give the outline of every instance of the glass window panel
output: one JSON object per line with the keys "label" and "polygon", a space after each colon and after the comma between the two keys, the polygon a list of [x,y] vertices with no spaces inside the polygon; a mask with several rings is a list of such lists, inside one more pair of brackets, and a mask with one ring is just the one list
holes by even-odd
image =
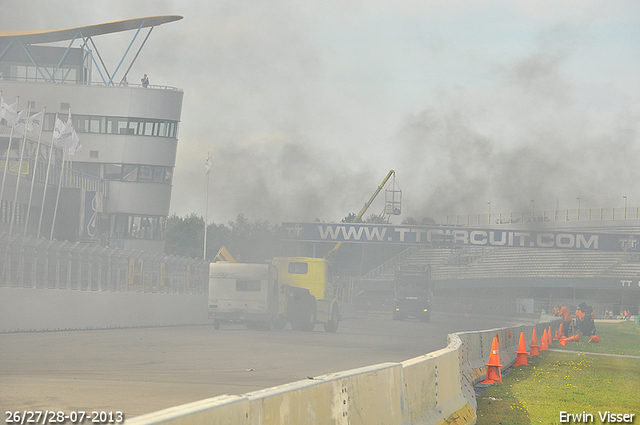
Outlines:
{"label": "glass window panel", "polygon": [[172,169],[169,167],[165,167],[165,174],[164,183],[169,184],[171,184],[172,176]]}
{"label": "glass window panel", "polygon": [[117,134],[128,134],[128,132],[127,127],[128,123],[126,118],[116,118],[115,121],[117,128]]}
{"label": "glass window panel", "polygon": [[77,132],[89,132],[90,124],[90,120],[88,116],[78,115],[74,115],[72,119],[74,123],[74,127]]}
{"label": "glass window panel", "polygon": [[143,233],[140,228],[141,221],[141,217],[139,216],[129,216],[128,222],[129,226],[128,229],[129,235],[128,233],[129,238],[140,239],[143,237]]}
{"label": "glass window panel", "polygon": [[122,165],[120,164],[105,164],[104,169],[104,178],[107,180],[113,180],[117,181],[121,179],[122,175]]}
{"label": "glass window panel", "polygon": [[123,168],[123,175],[122,180],[125,181],[137,181],[138,165],[124,165]]}
{"label": "glass window panel", "polygon": [[260,292],[261,288],[261,281],[259,280],[236,280],[236,291],[241,291]]}
{"label": "glass window panel", "polygon": [[96,163],[89,163],[73,162],[73,169],[77,170],[83,173],[96,177],[100,178],[100,164]]}
{"label": "glass window panel", "polygon": [[90,125],[89,132],[94,133],[101,133],[104,126],[103,122],[104,118],[102,117],[91,117],[90,120]]}
{"label": "glass window panel", "polygon": [[55,114],[51,113],[46,113],[44,119],[44,125],[43,130],[46,131],[53,131],[54,127],[55,118]]}
{"label": "glass window panel", "polygon": [[146,122],[144,128],[144,135],[147,136],[152,136],[153,134],[153,129],[154,123],[152,122]]}
{"label": "glass window panel", "polygon": [[168,127],[166,122],[163,122],[159,123],[159,136],[162,137],[167,137],[167,129]]}
{"label": "glass window panel", "polygon": [[138,121],[130,120],[128,124],[128,130],[127,134],[130,134],[135,135],[140,134],[136,131],[138,131],[138,127],[139,123]]}
{"label": "glass window panel", "polygon": [[144,165],[140,165],[139,168],[138,181],[145,182],[150,182],[152,179],[152,167],[150,166]]}
{"label": "glass window panel", "polygon": [[288,268],[289,273],[294,274],[307,274],[308,272],[308,263],[304,262],[293,262],[289,263]]}
{"label": "glass window panel", "polygon": [[155,166],[157,167],[153,167],[153,180],[151,180],[155,183],[162,183],[163,178],[164,174],[164,170],[163,167],[161,167]]}

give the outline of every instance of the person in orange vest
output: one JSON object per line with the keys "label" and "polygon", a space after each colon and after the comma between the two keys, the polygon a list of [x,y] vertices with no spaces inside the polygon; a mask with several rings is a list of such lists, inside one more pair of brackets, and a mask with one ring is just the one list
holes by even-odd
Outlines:
{"label": "person in orange vest", "polygon": [[554,316],[558,317],[559,315],[559,310],[557,306],[554,306],[553,311]]}
{"label": "person in orange vest", "polygon": [[563,318],[563,333],[568,337],[571,333],[571,325],[573,320],[572,315],[570,309],[566,306],[562,306],[560,310],[560,314]]}

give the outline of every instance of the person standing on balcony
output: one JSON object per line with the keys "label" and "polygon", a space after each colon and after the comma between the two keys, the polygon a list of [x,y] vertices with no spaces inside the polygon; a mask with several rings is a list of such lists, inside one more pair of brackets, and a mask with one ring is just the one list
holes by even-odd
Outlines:
{"label": "person standing on balcony", "polygon": [[149,80],[147,74],[144,74],[144,77],[141,79],[142,85],[145,89],[146,88],[149,86]]}

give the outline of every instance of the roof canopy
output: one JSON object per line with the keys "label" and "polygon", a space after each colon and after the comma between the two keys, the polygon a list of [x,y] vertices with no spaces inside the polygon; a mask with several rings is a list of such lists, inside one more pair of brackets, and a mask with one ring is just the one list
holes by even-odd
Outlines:
{"label": "roof canopy", "polygon": [[[129,66],[124,73],[122,81],[126,81],[126,77],[141,51],[154,27],[167,23],[183,19],[181,15],[165,15],[131,19],[107,23],[65,29],[49,30],[9,31],[0,31],[0,44],[4,50],[0,51],[0,60],[15,45],[22,49],[29,61],[36,69],[41,79],[47,82],[60,82],[59,70],[74,43],[78,39],[82,41],[82,49],[88,52],[102,80],[105,85],[114,85],[115,77],[139,34],[142,29],[148,28],[147,34],[138,49]],[[132,40],[115,69],[112,73],[108,70],[101,57],[93,40],[93,36],[127,31],[136,30]],[[29,50],[32,45],[65,41],[69,40],[69,45],[52,72],[46,67],[41,67]],[[81,82],[85,84],[91,80],[84,78]],[[86,71],[80,74],[87,75]]]}
{"label": "roof canopy", "polygon": [[21,41],[27,44],[49,43],[74,39],[79,32],[86,37],[106,34],[157,26],[163,24],[183,19],[183,16],[173,15],[166,15],[164,16],[157,16],[131,19],[100,24],[65,29],[45,30],[13,31],[0,31],[0,40],[8,38],[19,37]]}

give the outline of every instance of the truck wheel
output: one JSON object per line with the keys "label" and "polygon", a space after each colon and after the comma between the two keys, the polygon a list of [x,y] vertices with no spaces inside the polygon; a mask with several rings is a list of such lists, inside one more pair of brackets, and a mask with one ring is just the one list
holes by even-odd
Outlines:
{"label": "truck wheel", "polygon": [[339,319],[338,315],[337,310],[335,307],[331,312],[331,316],[328,323],[323,324],[325,332],[334,333],[337,331],[339,323]]}
{"label": "truck wheel", "polygon": [[272,320],[271,324],[272,324],[273,329],[278,330],[282,330],[286,327],[287,322],[286,318],[280,316],[276,319]]}
{"label": "truck wheel", "polygon": [[294,331],[300,331],[311,332],[316,326],[316,316],[313,311],[310,305],[308,308],[299,310],[295,316],[291,321],[291,326]]}
{"label": "truck wheel", "polygon": [[216,320],[214,322],[214,329],[216,330],[220,329],[220,322]]}
{"label": "truck wheel", "polygon": [[309,310],[305,312],[298,312],[300,313],[292,322],[292,329],[299,331],[313,331],[315,324],[315,317],[312,311]]}

